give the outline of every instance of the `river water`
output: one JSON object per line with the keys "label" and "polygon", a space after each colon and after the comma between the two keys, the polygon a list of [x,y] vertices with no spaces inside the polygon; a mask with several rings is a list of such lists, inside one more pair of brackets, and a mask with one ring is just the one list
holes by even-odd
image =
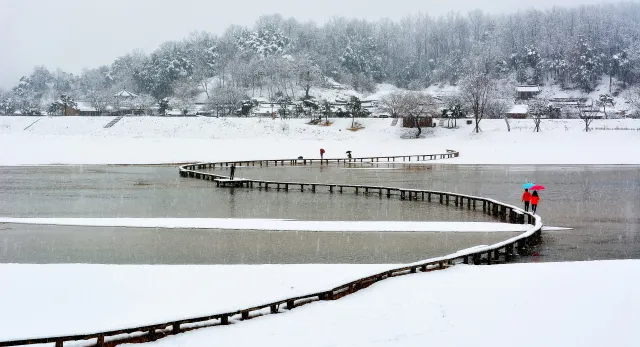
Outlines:
{"label": "river water", "polygon": [[[0,167],[0,215],[15,217],[204,217],[237,218],[287,218],[311,220],[383,220],[494,221],[482,213],[441,206],[436,203],[412,202],[346,193],[342,194],[263,191],[244,189],[218,189],[210,182],[179,177],[174,166],[50,166],[46,167]],[[479,244],[490,244],[511,237],[512,233],[396,233],[241,231],[219,230],[178,230],[50,226],[3,224],[0,228],[0,262],[47,263],[186,264],[329,263],[402,263],[445,254]],[[250,168],[238,168],[237,177],[275,179],[291,181],[371,184],[400,187],[442,190],[489,197],[516,204],[520,201],[521,184],[531,180],[546,186],[539,209],[545,225],[567,227],[573,230],[545,232],[539,256],[522,258],[523,261],[545,261],[640,258],[640,166],[537,166],[398,164],[385,164]]]}

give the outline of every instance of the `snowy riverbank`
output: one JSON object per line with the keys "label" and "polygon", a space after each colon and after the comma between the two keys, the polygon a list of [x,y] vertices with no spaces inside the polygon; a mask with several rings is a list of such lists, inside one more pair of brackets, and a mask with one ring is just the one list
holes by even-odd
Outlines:
{"label": "snowy riverbank", "polygon": [[351,123],[351,119],[338,119],[329,127],[310,125],[303,119],[288,120],[225,118],[183,118],[139,117],[125,118],[111,128],[102,127],[112,119],[108,117],[0,117],[0,147],[12,149],[0,154],[0,165],[81,164],[146,164],[274,158],[317,157],[319,148],[326,148],[326,157],[343,157],[346,150],[352,150],[355,156],[420,154],[444,152],[447,148],[461,151],[460,158],[438,162],[456,164],[640,164],[640,152],[632,150],[640,145],[640,120],[595,120],[592,125],[593,131],[585,134],[582,120],[546,120],[541,123],[542,133],[533,133],[533,120],[512,120],[509,133],[503,120],[483,120],[481,126],[483,133],[472,134],[472,126],[459,119],[459,129],[434,128],[425,130],[425,137],[420,139],[400,139],[417,130],[391,126],[391,119],[358,119],[365,128],[356,132],[347,130]]}
{"label": "snowy riverbank", "polygon": [[489,266],[457,266],[443,271],[405,276],[383,281],[355,294],[334,302],[320,302],[298,308],[291,312],[269,316],[228,326],[209,328],[165,338],[150,345],[163,347],[224,345],[245,346],[265,345],[318,347],[322,346],[387,347],[412,346],[504,346],[537,347],[542,345],[557,346],[637,346],[640,339],[640,330],[636,329],[640,322],[640,300],[636,294],[640,269],[640,260],[567,263],[519,264]]}
{"label": "snowy riverbank", "polygon": [[[288,346],[412,346],[423,345],[458,346],[476,343],[480,345],[512,346],[515,340],[519,346],[559,345],[566,346],[635,346],[639,340],[640,302],[635,292],[640,274],[640,260],[472,266],[459,265],[443,271],[414,274],[386,280],[337,301],[313,303],[282,314],[267,316],[223,327],[214,327],[165,338],[154,344],[160,346],[208,346],[212,343],[239,346],[271,345]],[[323,290],[347,281],[389,268],[394,265],[137,266],[95,265],[30,265],[2,264],[0,268],[1,287],[0,340],[101,331],[233,310],[287,297]]]}
{"label": "snowy riverbank", "polygon": [[393,267],[389,265],[209,265],[205,266],[95,265],[73,264],[51,265],[0,264],[0,308],[0,341],[18,339],[88,333],[131,327],[236,310],[290,297],[316,292]]}

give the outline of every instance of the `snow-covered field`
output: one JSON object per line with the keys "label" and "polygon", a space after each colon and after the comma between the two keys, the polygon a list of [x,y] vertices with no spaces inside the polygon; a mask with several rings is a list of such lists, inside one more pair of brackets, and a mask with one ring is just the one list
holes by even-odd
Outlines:
{"label": "snow-covered field", "polygon": [[[631,149],[640,147],[640,120],[623,119],[609,120],[595,120],[592,125],[593,131],[585,134],[582,120],[544,120],[541,124],[542,133],[533,133],[533,120],[511,120],[512,131],[508,133],[504,120],[485,120],[481,122],[482,134],[472,134],[472,126],[458,120],[459,129],[436,128],[425,130],[425,137],[420,139],[401,139],[401,135],[417,131],[391,125],[391,119],[358,119],[365,129],[353,132],[346,129],[351,125],[351,119],[337,119],[331,127],[308,125],[305,119],[280,120],[249,118],[185,118],[139,117],[125,118],[110,129],[102,127],[112,119],[107,117],[0,117],[0,147],[6,149],[0,155],[0,165],[75,164],[144,164],[297,157],[316,158],[320,148],[325,148],[327,157],[344,157],[345,150],[352,150],[354,156],[398,155],[436,153],[451,149],[459,150],[462,156],[442,163],[473,164],[640,164],[640,152]],[[37,120],[29,129],[22,130]]]}
{"label": "snow-covered field", "polygon": [[232,325],[204,329],[165,338],[151,344],[155,346],[188,346],[192,347],[217,345],[232,346],[350,346],[354,347],[445,346],[516,346],[520,347],[559,346],[637,346],[640,342],[640,299],[637,294],[637,287],[640,283],[640,260],[566,263],[520,264],[489,266],[456,266],[447,270],[405,276],[383,281],[338,301],[313,303],[282,314],[268,316]]}
{"label": "snow-covered field", "polygon": [[426,222],[404,221],[312,221],[279,219],[215,218],[22,218],[0,217],[0,223],[34,224],[41,225],[92,226],[104,226],[142,228],[195,229],[257,230],[284,231],[305,231],[328,232],[334,231],[349,232],[486,232],[523,232],[529,229],[529,225],[503,223],[475,222]]}
{"label": "snow-covered field", "polygon": [[[475,344],[497,346],[637,346],[640,339],[640,299],[636,294],[640,276],[640,260],[471,266],[459,265],[446,270],[391,278],[337,301],[312,303],[281,314],[267,316],[228,326],[210,328],[165,338],[154,344],[161,346],[259,345],[298,346],[416,346],[420,345],[459,346]],[[0,304],[0,340],[101,331],[233,310],[297,295],[323,290],[352,279],[388,269],[391,265],[144,266],[90,265],[28,265],[0,264]]]}
{"label": "snow-covered field", "polygon": [[291,297],[326,290],[346,282],[391,268],[392,265],[218,265],[158,266],[122,265],[89,265],[75,264],[51,265],[0,264],[0,341],[96,332],[163,322],[237,310]]}

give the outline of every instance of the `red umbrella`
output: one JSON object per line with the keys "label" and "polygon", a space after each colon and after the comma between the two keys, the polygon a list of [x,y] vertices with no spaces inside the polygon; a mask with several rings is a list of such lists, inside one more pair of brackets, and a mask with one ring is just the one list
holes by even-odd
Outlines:
{"label": "red umbrella", "polygon": [[538,190],[545,190],[545,187],[542,185],[535,185],[528,189],[535,191]]}

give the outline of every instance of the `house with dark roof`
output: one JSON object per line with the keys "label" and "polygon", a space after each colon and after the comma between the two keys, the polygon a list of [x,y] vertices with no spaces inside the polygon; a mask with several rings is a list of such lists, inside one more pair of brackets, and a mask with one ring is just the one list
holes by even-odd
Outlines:
{"label": "house with dark roof", "polygon": [[516,99],[519,100],[528,100],[535,97],[536,96],[542,91],[541,87],[537,86],[528,85],[525,85],[521,86],[517,86],[516,89]]}

